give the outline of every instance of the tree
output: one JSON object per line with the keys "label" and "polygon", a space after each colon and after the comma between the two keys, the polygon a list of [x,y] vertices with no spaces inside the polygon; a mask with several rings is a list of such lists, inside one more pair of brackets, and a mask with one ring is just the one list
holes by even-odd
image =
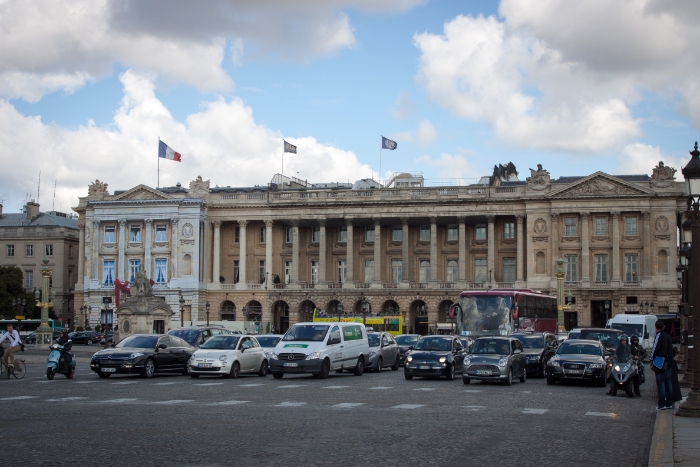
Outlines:
{"label": "tree", "polygon": [[11,319],[18,314],[18,310],[13,304],[13,300],[18,299],[24,299],[26,303],[24,309],[20,313],[28,319],[33,317],[35,309],[35,300],[32,292],[26,292],[23,286],[23,275],[22,270],[14,266],[7,266],[9,267],[0,266],[0,314],[5,319]]}

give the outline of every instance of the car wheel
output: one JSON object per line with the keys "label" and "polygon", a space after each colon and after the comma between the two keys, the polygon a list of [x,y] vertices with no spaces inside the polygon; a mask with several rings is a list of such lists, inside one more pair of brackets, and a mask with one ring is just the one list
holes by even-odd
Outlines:
{"label": "car wheel", "polygon": [[284,373],[278,372],[273,372],[272,375],[274,379],[282,379],[284,375]]}
{"label": "car wheel", "polygon": [[145,361],[144,367],[141,373],[141,377],[146,378],[151,378],[154,376],[156,368],[155,362],[150,358]]}
{"label": "car wheel", "polygon": [[513,377],[513,372],[512,368],[509,368],[508,377],[506,381],[506,385],[508,386],[512,385]]}
{"label": "car wheel", "polygon": [[[46,375],[48,380],[53,380],[54,378],[55,373],[53,369],[51,368],[47,368]],[[9,370],[8,372],[8,378],[9,376]]]}
{"label": "car wheel", "polygon": [[556,382],[554,378],[547,375],[546,380],[547,385],[555,385]]}
{"label": "car wheel", "polygon": [[330,371],[330,364],[329,360],[325,359],[322,364],[321,369],[317,376],[320,379],[327,379],[329,375]]}
{"label": "car wheel", "polygon": [[353,370],[353,374],[356,376],[362,376],[364,372],[364,359],[363,357],[359,357],[356,365]]}
{"label": "car wheel", "polygon": [[380,357],[377,362],[377,366],[375,370],[378,373],[382,372],[383,366],[383,361],[381,357]]}
{"label": "car wheel", "polygon": [[93,341],[89,339],[86,341],[86,345],[88,345],[88,346],[93,344]]}
{"label": "car wheel", "polygon": [[232,363],[232,364],[229,376],[234,379],[238,378],[240,374],[240,366],[239,362],[236,361]]}
{"label": "car wheel", "polygon": [[453,364],[450,365],[450,369],[448,372],[447,376],[447,380],[454,380],[455,378],[455,365]]}
{"label": "car wheel", "polygon": [[413,375],[409,375],[405,373],[404,376],[406,380],[411,380],[413,379]]}
{"label": "car wheel", "polygon": [[470,378],[463,377],[462,380],[463,380],[463,384],[467,385],[470,384]]}
{"label": "car wheel", "polygon": [[258,374],[258,376],[263,377],[264,377],[267,375],[268,371],[268,364],[267,360],[263,360],[263,361],[261,364]]}
{"label": "car wheel", "polygon": [[[194,379],[197,379],[201,376],[198,374],[190,373],[189,376]],[[228,375],[224,375],[224,377],[228,377]]]}
{"label": "car wheel", "polygon": [[520,377],[520,381],[521,383],[525,383],[527,379],[526,370],[524,367],[522,376]]}
{"label": "car wheel", "polygon": [[392,371],[398,371],[399,367],[399,358],[398,353],[395,357],[394,364],[390,367]]}
{"label": "car wheel", "polygon": [[109,373],[103,373],[101,372],[97,375],[101,378],[106,379],[110,377],[112,375]]}

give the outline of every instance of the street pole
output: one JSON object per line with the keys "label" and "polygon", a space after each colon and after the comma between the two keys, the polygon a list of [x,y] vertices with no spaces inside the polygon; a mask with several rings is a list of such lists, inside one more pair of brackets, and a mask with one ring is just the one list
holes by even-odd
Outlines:
{"label": "street pole", "polygon": [[41,308],[41,322],[39,327],[36,331],[36,348],[41,349],[48,349],[52,342],[53,330],[48,323],[49,315],[49,309],[54,305],[53,300],[55,293],[52,289],[50,292],[49,284],[52,273],[48,266],[49,260],[47,256],[42,260],[43,266],[40,271],[42,276],[42,290],[36,289],[35,293],[36,305]]}
{"label": "street pole", "polygon": [[205,305],[207,321],[207,326],[209,326],[209,321],[210,307],[210,303],[207,301]]}
{"label": "street pole", "polygon": [[179,307],[180,315],[181,327],[184,327],[184,307],[185,301],[181,294],[179,297]]}
{"label": "street pole", "polygon": [[558,258],[556,262],[557,262],[556,278],[557,282],[557,299],[558,321],[558,330],[560,333],[565,331],[564,322],[564,312],[570,310],[570,306],[565,304],[564,297],[564,287],[565,271],[562,266],[564,262],[562,258]]}

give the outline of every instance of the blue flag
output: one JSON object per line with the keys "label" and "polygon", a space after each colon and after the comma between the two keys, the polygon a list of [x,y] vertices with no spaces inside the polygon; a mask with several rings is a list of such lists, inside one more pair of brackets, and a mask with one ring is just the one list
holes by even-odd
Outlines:
{"label": "blue flag", "polygon": [[287,153],[292,153],[296,154],[297,152],[297,147],[283,140],[284,144],[284,152]]}
{"label": "blue flag", "polygon": [[398,147],[396,142],[386,138],[382,136],[382,149],[394,150]]}

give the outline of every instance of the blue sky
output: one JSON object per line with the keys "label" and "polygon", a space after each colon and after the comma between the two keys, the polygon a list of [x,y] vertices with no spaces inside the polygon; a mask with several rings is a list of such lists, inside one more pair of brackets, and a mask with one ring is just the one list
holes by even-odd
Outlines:
{"label": "blue sky", "polygon": [[[298,155],[285,155],[285,173],[313,181],[346,181],[378,174],[381,134],[398,141],[398,150],[382,152],[382,178],[396,171],[423,172],[429,184],[450,183],[490,174],[493,164],[515,162],[522,181],[539,162],[554,176],[591,174],[599,169],[612,174],[649,173],[660,159],[679,170],[697,137],[700,103],[697,93],[697,34],[691,20],[700,17],[700,8],[679,1],[581,2],[522,0],[485,1],[365,0],[240,2],[236,0],[216,0],[206,12],[185,2],[146,1],[70,2],[34,9],[31,2],[0,3],[0,157],[11,169],[0,177],[0,195],[7,211],[18,211],[27,195],[35,198],[38,171],[42,169],[42,209],[56,179],[56,209],[68,210],[96,178],[109,183],[110,189],[127,189],[139,183],[156,185],[156,143],[159,136],[183,155],[183,163],[161,162],[161,185],[186,184],[200,174],[217,185],[264,185],[281,169],[282,137],[299,146]],[[169,9],[154,22],[151,15]]]}

